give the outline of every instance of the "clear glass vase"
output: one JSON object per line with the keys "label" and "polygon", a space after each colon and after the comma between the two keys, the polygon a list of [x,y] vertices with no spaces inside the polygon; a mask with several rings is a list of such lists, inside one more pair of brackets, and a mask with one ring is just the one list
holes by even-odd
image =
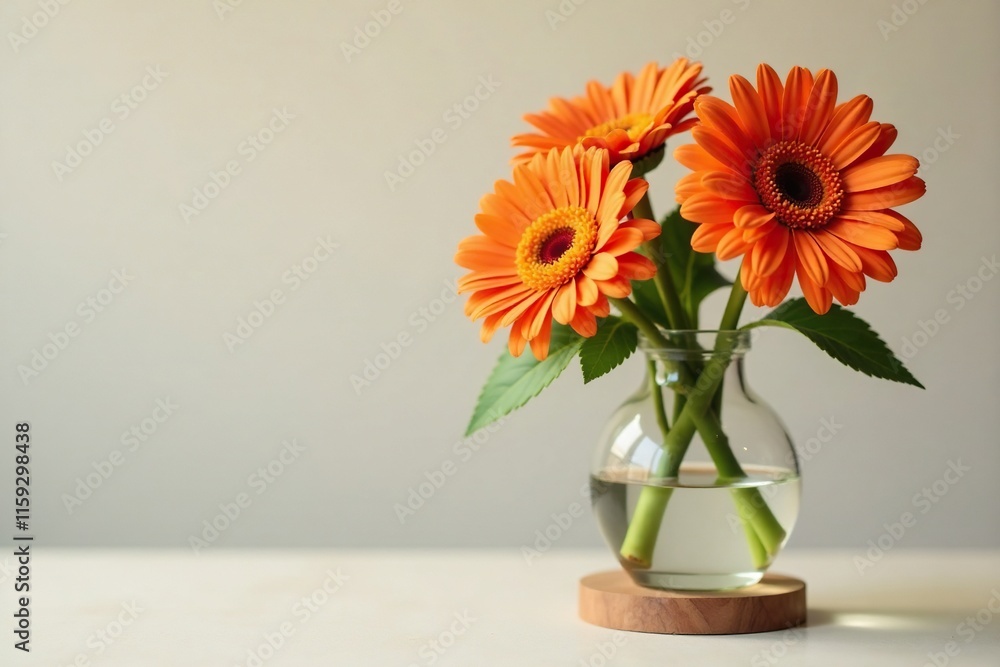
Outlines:
{"label": "clear glass vase", "polygon": [[665,331],[658,346],[640,336],[640,348],[646,359],[646,377],[641,387],[614,412],[603,431],[591,465],[591,500],[603,536],[636,584],[660,589],[721,590],[756,584],[786,542],[797,518],[800,498],[799,465],[790,439],[778,416],[747,387],[742,361],[750,345],[749,331]]}

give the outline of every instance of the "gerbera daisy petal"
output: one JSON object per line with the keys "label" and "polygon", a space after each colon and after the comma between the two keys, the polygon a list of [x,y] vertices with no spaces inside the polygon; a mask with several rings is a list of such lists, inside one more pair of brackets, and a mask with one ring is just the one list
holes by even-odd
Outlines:
{"label": "gerbera daisy petal", "polygon": [[919,163],[916,158],[908,155],[891,155],[873,158],[865,161],[859,161],[841,172],[846,192],[856,192],[868,190],[895,184],[907,179],[916,173]]}
{"label": "gerbera daisy petal", "polygon": [[807,302],[813,311],[821,315],[828,312],[832,304],[832,293],[814,281],[805,269],[800,258],[796,257],[796,273],[800,287]]}
{"label": "gerbera daisy petal", "polygon": [[619,275],[617,275],[607,280],[600,280],[596,281],[599,289],[602,293],[608,297],[615,298],[626,298],[631,292],[631,284],[628,279]]}
{"label": "gerbera daisy petal", "polygon": [[835,107],[838,88],[836,77],[833,72],[827,69],[823,69],[818,73],[805,107],[806,114],[799,132],[798,141],[811,145],[815,143],[829,122]]}
{"label": "gerbera daisy petal", "polygon": [[797,138],[804,117],[803,108],[810,90],[805,68],[800,67],[793,67],[789,74],[784,88],[781,105],[781,137],[785,140],[792,140]]}
{"label": "gerbera daisy petal", "polygon": [[859,95],[836,108],[829,123],[816,143],[820,151],[828,155],[855,129],[867,123],[873,109],[873,102],[867,95]]}
{"label": "gerbera daisy petal", "polygon": [[762,149],[767,145],[771,137],[769,123],[765,108],[760,96],[753,88],[749,81],[740,75],[735,75],[730,78],[730,92],[737,112],[743,126],[754,145]]}
{"label": "gerbera daisy petal", "polygon": [[756,148],[747,135],[740,122],[738,114],[735,108],[717,98],[702,95],[695,103],[695,111],[703,124],[715,130],[731,144],[739,155],[748,155]]}
{"label": "gerbera daisy petal", "polygon": [[758,92],[764,107],[768,122],[771,137],[777,140],[782,137],[782,108],[781,104],[783,96],[783,85],[775,70],[768,65],[762,64],[757,67],[756,75]]}
{"label": "gerbera daisy petal", "polygon": [[825,286],[829,276],[829,270],[825,255],[811,233],[807,231],[797,231],[792,235],[796,250],[796,255],[800,266],[808,275],[811,280],[820,286]]}
{"label": "gerbera daisy petal", "polygon": [[704,189],[702,183],[702,172],[692,172],[679,179],[675,186],[675,194],[677,202],[683,202],[689,197],[701,193]]}
{"label": "gerbera daisy petal", "polygon": [[547,357],[551,340],[552,314],[546,314],[544,318],[543,324],[535,336],[531,338],[529,342],[532,352],[539,361],[544,361]]}
{"label": "gerbera daisy petal", "polygon": [[722,200],[710,193],[700,193],[687,198],[682,205],[680,211],[682,217],[687,220],[698,223],[712,224],[721,223],[732,223],[736,212],[741,206],[740,202]]}
{"label": "gerbera daisy petal", "polygon": [[783,260],[776,271],[762,280],[760,288],[762,292],[763,305],[771,307],[776,306],[785,298],[789,291],[795,275],[796,261],[794,246],[790,244]]}
{"label": "gerbera daisy petal", "polygon": [[569,324],[577,333],[584,337],[593,337],[597,332],[597,324],[596,319],[593,313],[586,309],[577,309],[576,314]]}
{"label": "gerbera daisy petal", "polygon": [[643,234],[643,242],[651,240],[658,237],[661,233],[662,229],[659,224],[651,220],[639,218],[635,218],[620,224],[619,228],[632,229],[637,229]]}
{"label": "gerbera daisy petal", "polygon": [[590,307],[596,302],[600,293],[594,280],[584,275],[579,275],[575,281],[577,292],[576,300],[578,305],[582,307]]}
{"label": "gerbera daisy petal", "polygon": [[775,232],[768,235],[753,245],[751,254],[754,272],[758,275],[765,277],[773,273],[781,264],[784,259],[788,245],[790,234],[787,228],[779,227]]}
{"label": "gerbera daisy petal", "polygon": [[742,228],[744,241],[751,244],[765,238],[779,227],[785,227],[778,222],[776,218],[771,219],[755,227],[749,228]]}
{"label": "gerbera daisy petal", "polygon": [[830,155],[830,159],[838,170],[843,169],[849,165],[869,148],[880,135],[880,123],[870,122],[856,129],[845,138]]}
{"label": "gerbera daisy petal", "polygon": [[608,280],[614,277],[617,273],[618,267],[618,263],[615,257],[605,252],[601,252],[593,256],[588,264],[583,270],[584,275],[596,281]]}
{"label": "gerbera daisy petal", "polygon": [[841,277],[842,268],[832,265],[826,287],[831,293],[834,298],[843,305],[848,306],[856,304],[860,295],[860,291],[852,289],[849,286]]}
{"label": "gerbera daisy petal", "polygon": [[655,276],[656,272],[656,266],[651,260],[635,252],[630,252],[618,257],[619,271],[619,275],[631,280],[647,280]]}
{"label": "gerbera daisy petal", "polygon": [[716,253],[720,260],[726,261],[744,253],[752,246],[744,241],[741,230],[733,226],[721,238],[716,249]]}
{"label": "gerbera daisy petal", "polygon": [[850,193],[846,196],[844,204],[845,212],[856,211],[873,211],[902,205],[913,201],[921,197],[926,192],[926,183],[918,177],[914,176],[901,182],[888,186],[862,192]]}
{"label": "gerbera daisy petal", "polygon": [[695,172],[690,176],[700,176],[699,181],[705,189],[721,198],[742,202],[758,202],[758,197],[751,184],[747,179],[732,172],[712,171],[705,173]]}
{"label": "gerbera daisy petal", "polygon": [[485,318],[480,330],[480,338],[483,343],[488,343],[492,338],[496,330],[500,325],[500,320],[502,316],[502,313],[496,313]]}
{"label": "gerbera daisy petal", "polygon": [[648,183],[644,179],[638,178],[633,178],[626,183],[623,189],[625,195],[625,199],[618,213],[618,217],[621,218],[631,211],[647,192],[648,188]]}
{"label": "gerbera daisy petal", "polygon": [[700,146],[696,144],[689,144],[678,147],[674,152],[674,158],[682,165],[694,171],[711,170],[725,170],[726,166],[712,156]]}
{"label": "gerbera daisy petal", "polygon": [[477,214],[474,219],[477,227],[487,236],[511,248],[516,248],[520,238],[520,232],[510,221],[502,217],[486,214]]}
{"label": "gerbera daisy petal", "polygon": [[568,324],[575,317],[577,303],[576,298],[576,286],[574,282],[570,281],[557,290],[552,305],[552,314],[556,321],[562,324]]}
{"label": "gerbera daisy petal", "polygon": [[889,253],[883,250],[874,250],[859,246],[851,245],[852,249],[857,253],[862,263],[862,272],[875,280],[882,282],[891,282],[896,276],[898,272],[896,265]]}
{"label": "gerbera daisy petal", "polygon": [[893,211],[885,211],[883,212],[898,219],[903,224],[904,229],[897,233],[898,245],[899,249],[911,251],[920,249],[922,242],[922,235],[913,222],[906,217]]}
{"label": "gerbera daisy petal", "polygon": [[616,228],[606,243],[597,248],[600,252],[609,254],[616,257],[625,253],[633,250],[643,242],[643,233],[638,229],[621,225]]}
{"label": "gerbera daisy petal", "polygon": [[703,125],[700,125],[692,129],[692,136],[705,151],[724,166],[741,175],[749,175],[750,169],[748,160],[735,148],[717,132]]}
{"label": "gerbera daisy petal", "polygon": [[775,214],[759,204],[749,204],[738,209],[734,217],[734,224],[738,227],[745,230],[757,228],[770,222],[775,218]]}
{"label": "gerbera daisy petal", "polygon": [[812,236],[817,243],[824,254],[835,263],[849,271],[858,272],[862,271],[862,265],[860,259],[850,246],[836,236],[830,233],[826,230],[820,230],[813,233]]}
{"label": "gerbera daisy petal", "polygon": [[[508,340],[508,349],[511,356],[518,357],[522,354],[527,344],[527,339],[522,336],[518,328],[511,327]],[[544,361],[548,353],[548,349],[544,349],[535,354],[539,361]]]}
{"label": "gerbera daisy petal", "polygon": [[900,232],[904,230],[905,226],[899,219],[901,216],[890,209],[879,209],[881,210],[863,211],[843,211],[837,216],[849,220],[855,220],[882,226],[894,232]]}
{"label": "gerbera daisy petal", "polygon": [[836,218],[823,229],[829,233],[853,244],[875,250],[890,250],[898,247],[898,240],[895,233],[885,227],[858,221],[849,220],[844,218]]}
{"label": "gerbera daisy petal", "polygon": [[692,236],[691,241],[692,248],[697,252],[708,253],[713,253],[721,240],[734,226],[729,223],[722,223],[718,224],[700,224],[695,230]]}
{"label": "gerbera daisy petal", "polygon": [[860,156],[856,160],[856,162],[861,162],[884,155],[895,141],[897,134],[897,130],[893,125],[882,123],[880,126],[880,131],[879,136],[873,144]]}

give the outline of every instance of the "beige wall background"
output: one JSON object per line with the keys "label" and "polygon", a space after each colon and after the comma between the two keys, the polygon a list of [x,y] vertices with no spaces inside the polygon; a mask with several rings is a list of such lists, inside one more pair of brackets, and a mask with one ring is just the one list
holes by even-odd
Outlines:
{"label": "beige wall background", "polygon": [[[590,451],[605,416],[642,378],[636,362],[584,389],[577,368],[493,432],[462,440],[466,420],[503,340],[484,347],[450,288],[461,271],[450,262],[458,239],[472,232],[479,197],[509,173],[509,137],[525,128],[520,114],[542,108],[550,95],[576,95],[590,77],[608,82],[620,71],[685,53],[703,61],[714,86],[725,95],[728,74],[752,75],[757,62],[835,69],[843,98],[864,92],[875,98],[875,118],[899,126],[898,150],[920,156],[930,193],[905,209],[926,235],[922,252],[896,255],[901,275],[893,285],[873,284],[856,308],[905,360],[927,391],[870,380],[840,366],[791,332],[767,330],[747,360],[750,382],[783,416],[803,455],[805,505],[792,544],[867,549],[906,511],[918,519],[892,546],[1000,546],[1000,474],[998,209],[999,6],[985,1],[853,0],[841,2],[726,0],[675,2],[581,0],[487,3],[375,0],[352,2],[17,0],[0,9],[0,310],[0,432],[7,433],[0,498],[12,498],[14,423],[32,422],[34,531],[49,545],[158,545],[188,548],[196,536],[205,547],[353,545],[489,545],[519,548],[582,498]],[[588,512],[567,528],[556,546],[595,545],[601,541]],[[443,469],[451,470],[420,508],[401,520],[395,507]],[[654,202],[665,208],[682,169],[668,162],[652,176]],[[722,295],[708,302],[704,322],[718,320]],[[952,464],[964,470],[954,484],[941,481]]]}

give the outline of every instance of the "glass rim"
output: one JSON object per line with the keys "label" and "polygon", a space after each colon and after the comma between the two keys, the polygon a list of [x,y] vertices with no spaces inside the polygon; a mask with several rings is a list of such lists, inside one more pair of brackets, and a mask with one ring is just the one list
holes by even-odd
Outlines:
{"label": "glass rim", "polygon": [[638,348],[644,352],[651,353],[674,353],[681,352],[689,354],[710,355],[716,353],[715,346],[720,336],[724,336],[729,345],[728,354],[734,356],[743,354],[751,348],[751,331],[746,329],[669,329],[656,324],[658,332],[672,342],[676,339],[693,336],[698,346],[694,346],[681,340],[676,340],[676,344],[667,347],[651,342],[647,336],[640,330],[638,338]]}

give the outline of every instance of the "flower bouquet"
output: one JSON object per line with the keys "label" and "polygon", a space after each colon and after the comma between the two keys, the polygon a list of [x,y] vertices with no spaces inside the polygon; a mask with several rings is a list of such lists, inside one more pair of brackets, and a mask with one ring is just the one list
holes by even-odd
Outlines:
{"label": "flower bouquet", "polygon": [[[889,251],[919,249],[922,237],[913,223],[894,208],[920,198],[925,190],[915,157],[888,152],[898,133],[893,125],[871,120],[873,101],[863,94],[838,104],[837,78],[832,71],[794,67],[783,81],[768,64],[757,67],[756,85],[738,74],[729,78],[730,103],[710,94],[700,64],[681,59],[662,69],[652,62],[636,76],[623,72],[610,87],[591,81],[582,97],[551,100],[548,110],[524,116],[538,131],[514,136],[512,143],[525,150],[514,158],[513,180],[498,180],[474,217],[481,234],[461,240],[454,261],[470,271],[459,280],[469,318],[482,321],[481,339],[488,342],[499,327],[508,328],[508,347],[485,384],[467,430],[470,434],[528,402],[579,356],[585,383],[609,373],[638,349],[646,353],[648,374],[643,386],[611,420],[594,467],[594,502],[603,531],[622,564],[639,584],[667,588],[732,588],[757,582],[787,538],[797,510],[797,485],[792,499],[767,494],[768,485],[798,481],[795,455],[778,419],[744,387],[739,361],[747,346],[749,329],[774,325],[800,332],[837,361],[870,376],[921,386],[865,322],[843,307],[855,304],[868,281],[891,282],[898,272]],[[672,156],[690,172],[675,184],[677,209],[657,219],[642,176],[662,163],[668,137],[690,130],[694,143],[677,147]],[[730,291],[718,328],[705,330],[698,319],[701,302],[718,288]],[[735,519],[743,546],[697,539],[726,517]],[[760,319],[740,325],[747,297],[755,305],[775,308]],[[742,258],[737,277],[731,281],[717,270],[717,262]],[[698,514],[721,498],[729,505],[727,513]],[[702,553],[670,554],[680,544],[701,546]],[[731,564],[711,564],[720,551],[735,554]],[[784,300],[796,280],[804,297]]]}

